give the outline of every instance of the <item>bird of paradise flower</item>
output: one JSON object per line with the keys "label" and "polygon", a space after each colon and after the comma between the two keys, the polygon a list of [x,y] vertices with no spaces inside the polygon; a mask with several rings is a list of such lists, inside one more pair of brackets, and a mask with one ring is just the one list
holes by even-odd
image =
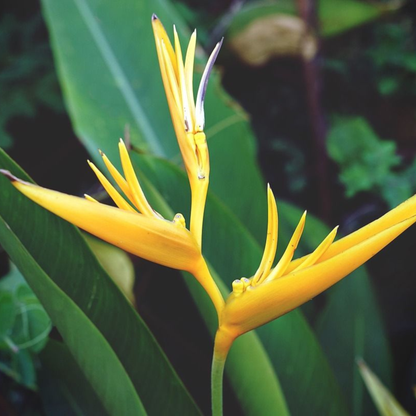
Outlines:
{"label": "bird of paradise flower", "polygon": [[205,121],[203,105],[208,79],[221,46],[222,41],[217,44],[209,59],[202,76],[195,103],[192,84],[196,39],[196,31],[191,35],[184,63],[178,36],[174,28],[174,48],[159,19],[153,14],[152,21],[161,73],[173,124],[191,188],[191,216],[189,230],[182,214],[176,214],[172,220],[165,219],[150,206],[134,171],[127,149],[122,140],[118,143],[124,177],[101,151],[104,164],[121,191],[117,190],[95,165],[89,162],[98,179],[117,207],[105,205],[86,195],[84,199],[64,194],[22,181],[6,171],[1,170],[19,191],[41,206],[94,235],[131,253],[165,266],[187,271],[193,274],[209,295],[216,309],[218,317],[218,329],[215,338],[212,371],[212,408],[214,416],[222,414],[222,383],[224,367],[227,355],[235,339],[241,335],[277,318],[301,305],[339,281],[372,257],[408,228],[416,222],[416,195],[382,217],[357,231],[335,242],[337,227],[326,237],[313,253],[296,260],[292,260],[304,228],[306,217],[304,212],[282,257],[273,268],[278,236],[278,220],[277,205],[272,191],[269,186],[267,190],[268,208],[268,226],[264,253],[256,273],[250,278],[244,277],[233,282],[231,294],[224,300],[212,276],[202,253],[201,245],[204,213],[210,170],[208,149],[204,129]]}

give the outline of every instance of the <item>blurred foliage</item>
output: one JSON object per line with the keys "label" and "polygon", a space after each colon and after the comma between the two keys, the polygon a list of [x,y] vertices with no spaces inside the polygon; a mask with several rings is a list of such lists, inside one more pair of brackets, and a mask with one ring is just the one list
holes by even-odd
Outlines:
{"label": "blurred foliage", "polygon": [[[369,2],[354,0],[319,0],[317,4],[320,33],[321,37],[335,36],[374,20],[386,13],[394,10],[402,3],[394,2]],[[255,20],[278,15],[298,15],[297,4],[295,0],[283,0],[281,1],[250,1],[239,11],[235,14],[232,24],[229,29],[229,33],[232,37],[238,32],[244,29]],[[342,7],[342,13],[339,12]]]}
{"label": "blurred foliage", "polygon": [[16,267],[12,266],[10,272],[0,280],[0,370],[20,384],[30,389],[36,389],[35,357],[44,347],[48,339],[48,335],[52,327],[51,322],[43,307]]}
{"label": "blurred foliage", "polygon": [[380,139],[365,119],[360,117],[348,118],[334,117],[328,136],[327,147],[329,155],[338,165],[340,169],[340,179],[346,188],[346,197],[352,197],[363,191],[369,191],[382,196],[391,209],[411,196],[416,188],[416,160],[406,169],[401,164],[401,158],[397,155],[395,142]]}
{"label": "blurred foliage", "polygon": [[411,19],[404,19],[400,24],[388,23],[376,26],[374,32],[374,46],[367,50],[368,55],[374,64],[377,75],[376,82],[379,93],[383,95],[389,95],[398,94],[403,96],[416,95],[416,33]]}
{"label": "blurred foliage", "polygon": [[38,106],[43,105],[61,113],[64,109],[55,70],[53,64],[49,42],[39,33],[43,27],[42,16],[39,12],[27,21],[20,21],[12,15],[6,13],[0,21],[0,147],[7,148],[12,145],[13,139],[7,131],[7,123],[14,117],[31,117],[35,116]]}

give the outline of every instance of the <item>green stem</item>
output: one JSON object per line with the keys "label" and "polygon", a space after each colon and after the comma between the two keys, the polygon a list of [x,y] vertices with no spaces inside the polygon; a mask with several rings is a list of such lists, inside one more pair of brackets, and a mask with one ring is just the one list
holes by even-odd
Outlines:
{"label": "green stem", "polygon": [[211,377],[211,392],[212,416],[223,416],[223,379],[225,362],[229,351],[235,338],[230,332],[220,325],[215,337],[212,366]]}
{"label": "green stem", "polygon": [[214,348],[213,362],[212,360],[211,383],[211,388],[212,410],[212,416],[223,416],[223,380],[224,368],[226,359],[218,354]]}

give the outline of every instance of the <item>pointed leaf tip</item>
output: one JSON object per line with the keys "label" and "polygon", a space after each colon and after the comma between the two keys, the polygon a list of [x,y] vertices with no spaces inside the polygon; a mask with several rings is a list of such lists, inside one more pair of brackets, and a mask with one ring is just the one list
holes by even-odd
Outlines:
{"label": "pointed leaf tip", "polygon": [[10,171],[4,169],[0,169],[0,173],[4,175],[6,178],[10,180],[10,182],[14,183],[16,182],[23,183],[27,184],[28,182],[22,180],[13,175]]}
{"label": "pointed leaf tip", "polygon": [[18,181],[18,178],[17,178],[13,175],[7,170],[3,169],[0,169],[0,173],[2,174],[8,179],[12,182]]}

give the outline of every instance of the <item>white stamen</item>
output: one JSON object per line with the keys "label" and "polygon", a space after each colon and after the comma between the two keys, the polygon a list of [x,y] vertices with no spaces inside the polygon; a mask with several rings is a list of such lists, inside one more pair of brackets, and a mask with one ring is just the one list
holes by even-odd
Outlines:
{"label": "white stamen", "polygon": [[203,131],[205,123],[204,110],[204,100],[208,83],[208,80],[214,64],[217,57],[219,53],[223,40],[222,38],[217,44],[210,56],[207,63],[202,76],[198,90],[195,109],[196,129],[198,131]]}

